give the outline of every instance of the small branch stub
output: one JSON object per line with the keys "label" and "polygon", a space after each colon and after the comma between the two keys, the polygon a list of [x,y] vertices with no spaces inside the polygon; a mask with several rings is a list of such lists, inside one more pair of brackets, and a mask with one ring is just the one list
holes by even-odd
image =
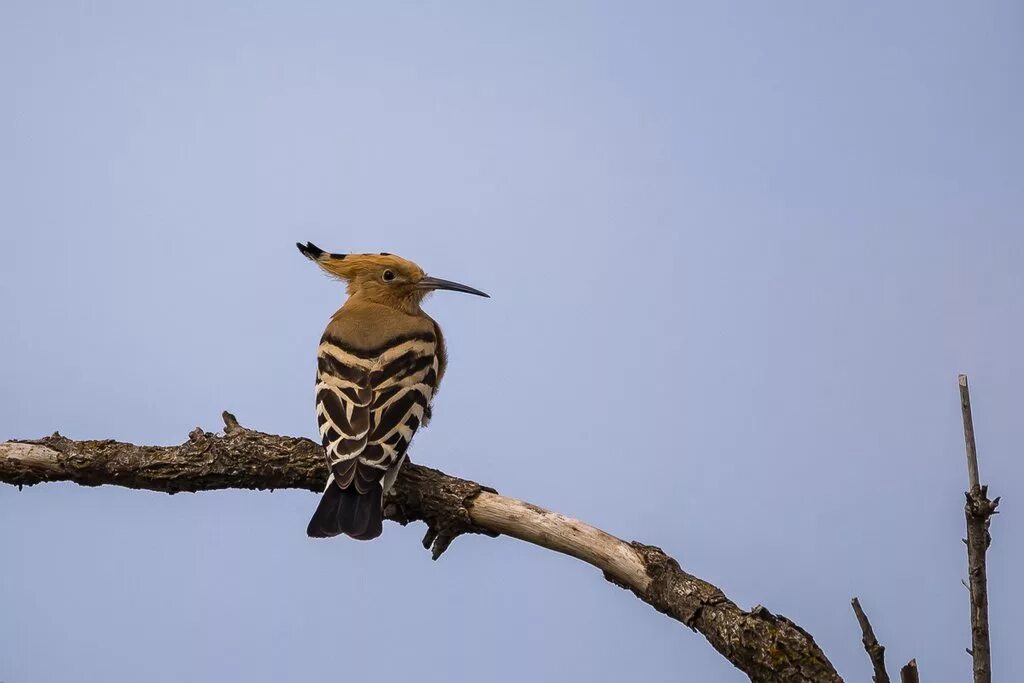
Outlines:
{"label": "small branch stub", "polygon": [[912,659],[905,665],[901,669],[901,683],[919,683],[919,674],[916,659]]}
{"label": "small branch stub", "polygon": [[225,425],[225,433],[228,434],[238,431],[242,429],[236,417],[231,412],[224,410],[221,415]]}

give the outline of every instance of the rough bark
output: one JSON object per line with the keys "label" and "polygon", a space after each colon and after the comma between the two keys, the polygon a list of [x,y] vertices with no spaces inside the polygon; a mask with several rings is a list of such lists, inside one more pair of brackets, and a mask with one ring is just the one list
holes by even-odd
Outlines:
{"label": "rough bark", "polygon": [[854,597],[851,602],[854,611],[862,631],[862,642],[872,664],[873,670],[873,680],[877,683],[891,683],[885,667],[884,654],[885,648],[877,640],[867,616],[861,606],[858,598]]}
{"label": "rough bark", "polygon": [[[424,543],[436,560],[460,534],[507,535],[581,559],[603,571],[607,580],[626,589],[651,606],[704,636],[725,658],[756,682],[841,682],[841,678],[810,635],[788,619],[759,606],[748,612],[736,606],[719,588],[682,570],[678,563],[656,546],[626,542],[580,521],[496,493],[493,489],[410,462],[404,467],[386,504],[386,517],[402,524],[420,520],[428,524]],[[225,413],[225,433],[221,435],[195,429],[184,444],[173,446],[141,446],[113,441],[74,441],[57,434],[41,440],[0,443],[0,482],[22,486],[55,481],[69,481],[88,486],[109,484],[171,493],[229,488],[258,489],[296,488],[320,491],[328,473],[320,445],[308,439],[271,435],[241,427],[232,415]]]}
{"label": "rough bark", "polygon": [[967,535],[968,572],[971,603],[972,645],[969,651],[973,660],[974,683],[991,683],[991,660],[988,605],[986,553],[991,541],[989,529],[991,516],[997,512],[999,497],[991,501],[988,497],[988,487],[981,484],[980,479],[975,436],[967,375],[962,374],[958,376],[965,439],[969,486],[966,496],[965,512]]}

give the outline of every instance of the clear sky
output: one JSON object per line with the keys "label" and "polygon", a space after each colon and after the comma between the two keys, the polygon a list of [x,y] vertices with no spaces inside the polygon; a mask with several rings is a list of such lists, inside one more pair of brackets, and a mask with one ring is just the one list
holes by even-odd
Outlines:
{"label": "clear sky", "polygon": [[[35,438],[58,430],[71,437],[177,444],[197,425],[216,431],[224,408],[264,432],[314,436],[314,346],[344,293],[294,250],[299,239],[336,251],[392,251],[493,294],[490,300],[440,293],[427,302],[448,336],[452,360],[430,424],[413,443],[412,458],[601,526],[616,535],[659,545],[746,608],[761,603],[810,630],[848,681],[870,677],[849,598],[859,595],[894,666],[916,655],[929,682],[968,680],[970,662],[962,504],[966,478],[955,374],[970,372],[983,480],[1006,499],[989,556],[996,679],[1024,680],[1018,616],[1024,608],[1024,464],[1024,134],[1024,11],[1019,3],[361,3],[50,3],[0,3],[0,438]],[[308,540],[303,532],[318,496],[301,491],[164,494],[53,485],[0,491],[0,680],[10,683],[77,680],[744,681],[703,639],[612,586],[588,565],[507,539],[461,538],[437,564],[418,545],[424,528],[389,525],[374,543]]]}

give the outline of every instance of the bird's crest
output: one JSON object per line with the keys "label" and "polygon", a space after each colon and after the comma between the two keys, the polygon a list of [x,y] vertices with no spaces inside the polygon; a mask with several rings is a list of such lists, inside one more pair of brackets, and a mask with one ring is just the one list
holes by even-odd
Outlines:
{"label": "bird's crest", "polygon": [[[408,282],[417,282],[424,277],[424,270],[413,262],[395,255],[384,252],[376,254],[344,254],[327,252],[308,241],[305,245],[298,243],[296,245],[301,253],[316,263],[327,273],[350,283],[367,275],[378,276],[384,281],[404,280]],[[385,276],[388,271],[392,272],[390,276]]]}

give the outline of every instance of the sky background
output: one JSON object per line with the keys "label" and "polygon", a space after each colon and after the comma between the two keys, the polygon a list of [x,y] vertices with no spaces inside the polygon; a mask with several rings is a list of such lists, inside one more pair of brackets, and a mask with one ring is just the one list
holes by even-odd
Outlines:
{"label": "sky background", "polygon": [[[989,560],[995,678],[1024,681],[1018,617],[1024,608],[1024,414],[1024,10],[1018,2],[775,3],[54,3],[5,1],[0,10],[0,439],[62,434],[152,444],[179,444],[194,427],[219,430],[222,409],[261,431],[314,437],[315,344],[344,293],[294,250],[299,239],[336,251],[390,251],[491,293],[492,300],[438,293],[426,305],[445,330],[452,359],[429,426],[415,440],[410,457],[595,524],[621,537],[657,544],[747,609],[761,603],[809,630],[848,681],[868,681],[870,668],[848,600],[860,595],[893,669],[915,656],[927,681],[968,681],[970,642],[962,509],[966,479],[956,373],[970,373],[983,481],[1005,498]],[[437,564],[418,546],[424,527],[388,525],[378,542],[312,541],[303,533],[318,496],[300,491],[165,494],[58,484],[24,489],[0,486],[0,679],[6,683],[103,680],[744,681],[703,639],[609,584],[590,566],[510,539],[460,538]]]}

